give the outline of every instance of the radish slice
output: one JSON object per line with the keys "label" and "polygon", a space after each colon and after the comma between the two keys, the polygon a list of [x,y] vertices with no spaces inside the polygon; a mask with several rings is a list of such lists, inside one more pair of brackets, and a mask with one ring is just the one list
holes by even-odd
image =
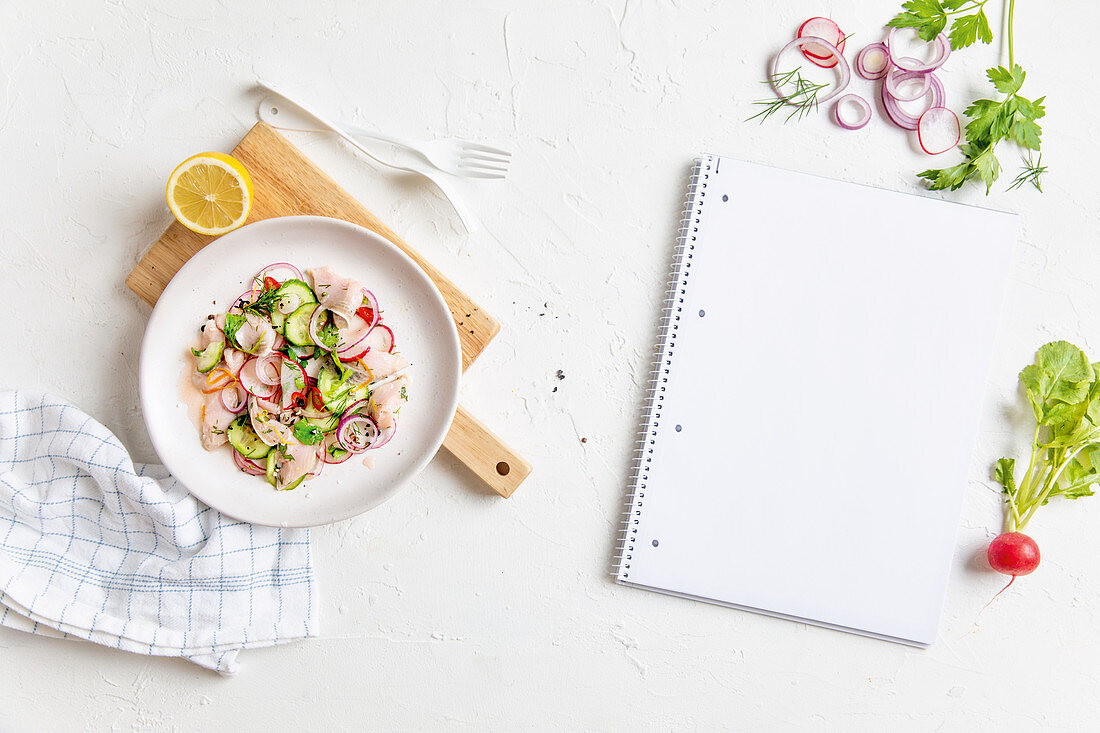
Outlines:
{"label": "radish slice", "polygon": [[[795,38],[814,37],[825,39],[836,49],[842,53],[845,47],[846,41],[845,35],[836,22],[828,18],[822,17],[813,17],[805,21],[799,28]],[[833,68],[839,63],[834,57],[828,45],[808,44],[801,49],[803,56],[813,63],[823,68]]]}
{"label": "radish slice", "polygon": [[362,318],[354,313],[347,321],[347,328],[340,328],[337,346],[339,356],[344,357],[351,353],[363,351],[364,347],[359,345],[368,337],[373,328],[373,323]]}
{"label": "radish slice", "polygon": [[[872,115],[871,107],[865,99],[855,94],[846,94],[837,100],[834,106],[834,116],[838,125],[844,129],[851,131],[860,129],[867,125]],[[855,105],[858,109],[858,116],[854,119],[846,119],[845,107]]]}
{"label": "radish slice", "polygon": [[[883,84],[881,94],[882,101],[887,114],[894,123],[903,129],[911,131],[918,129],[919,116],[914,116],[902,109],[899,102],[887,92],[885,83]],[[945,98],[943,85],[935,74],[929,74],[930,87],[926,95],[930,100],[924,111],[931,108],[944,106]]]}
{"label": "radish slice", "polygon": [[[921,98],[928,92],[930,84],[930,74],[908,71],[895,67],[886,74],[884,82],[886,91],[898,102],[914,101]],[[902,92],[900,85],[909,85],[910,82],[919,82],[913,85],[914,89],[907,92]]]}
{"label": "radish slice", "polygon": [[856,73],[863,78],[869,80],[877,80],[886,76],[892,65],[888,49],[884,43],[874,43],[863,48],[857,55],[855,65]]}
{"label": "radish slice", "polygon": [[911,57],[901,55],[901,43],[897,36],[899,28],[890,28],[886,40],[886,44],[892,60],[895,65],[907,71],[922,72],[934,71],[944,64],[950,55],[951,49],[951,44],[947,36],[941,32],[931,43],[935,45],[933,58],[927,62]]}
{"label": "radish slice", "polygon": [[392,352],[395,344],[393,332],[389,327],[379,324],[371,333],[366,340],[364,345],[369,346],[371,349],[388,353]]}
{"label": "radish slice", "polygon": [[938,155],[954,148],[959,142],[961,138],[961,124],[957,115],[948,108],[937,106],[929,109],[919,118],[917,129],[919,142],[923,150],[930,155]]}
{"label": "radish slice", "polygon": [[848,63],[838,49],[826,40],[819,37],[805,36],[789,43],[774,57],[771,76],[773,89],[779,98],[789,102],[788,96],[774,84],[780,73],[780,62],[784,55],[789,51],[796,48],[801,50],[814,44],[823,44],[831,53],[833,58],[837,61],[836,68],[838,76],[836,86],[827,93],[817,98],[817,103],[821,104],[831,100],[847,87],[851,79],[851,71]]}

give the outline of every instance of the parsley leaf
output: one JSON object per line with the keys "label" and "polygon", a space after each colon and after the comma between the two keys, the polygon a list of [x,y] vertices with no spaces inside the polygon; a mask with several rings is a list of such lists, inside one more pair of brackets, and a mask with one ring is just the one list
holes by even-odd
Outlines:
{"label": "parsley leaf", "polygon": [[316,445],[324,440],[324,433],[320,428],[304,420],[300,420],[295,425],[292,432],[295,438],[305,445]]}
{"label": "parsley leaf", "polygon": [[322,328],[320,330],[318,334],[321,342],[332,350],[336,345],[339,338],[339,333],[337,328],[333,323],[328,323]]}
{"label": "parsley leaf", "polygon": [[227,342],[239,348],[235,338],[235,335],[246,322],[246,318],[240,314],[228,313],[225,318],[224,331]]}
{"label": "parsley leaf", "polygon": [[969,46],[980,40],[986,44],[991,43],[993,36],[988,19],[983,9],[979,8],[978,13],[974,15],[965,16],[958,18],[953,22],[949,36],[952,48],[959,49]]}
{"label": "parsley leaf", "polygon": [[1017,64],[1010,70],[1002,66],[987,70],[987,75],[990,80],[998,91],[1007,95],[1013,95],[1021,88],[1026,76],[1026,72]]}
{"label": "parsley leaf", "polygon": [[900,13],[888,23],[888,27],[903,28],[914,28],[922,40],[931,41],[947,26],[947,15],[944,5],[937,0],[909,0],[902,5],[904,11]]}

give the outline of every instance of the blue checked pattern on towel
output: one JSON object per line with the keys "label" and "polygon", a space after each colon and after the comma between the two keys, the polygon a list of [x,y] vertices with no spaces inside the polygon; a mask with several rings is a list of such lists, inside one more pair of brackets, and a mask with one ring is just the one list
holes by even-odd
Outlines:
{"label": "blue checked pattern on towel", "polygon": [[135,653],[182,657],[226,675],[236,674],[239,650],[282,643],[318,634],[318,618],[308,530],[261,527],[230,519],[199,502],[160,466],[134,464],[117,438],[102,425],[63,400],[36,391],[0,391],[0,625],[48,636],[72,636]]}

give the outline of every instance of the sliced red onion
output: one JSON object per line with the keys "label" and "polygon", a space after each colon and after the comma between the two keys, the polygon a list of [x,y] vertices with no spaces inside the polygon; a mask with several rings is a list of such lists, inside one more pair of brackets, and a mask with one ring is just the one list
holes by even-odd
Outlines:
{"label": "sliced red onion", "polygon": [[226,410],[234,414],[238,414],[247,408],[247,391],[238,383],[229,386],[225,387],[219,391],[219,397]]}
{"label": "sliced red onion", "polygon": [[[869,103],[861,97],[855,94],[846,94],[838,99],[834,106],[834,116],[838,125],[848,131],[858,130],[866,126],[871,119],[872,113]],[[853,120],[845,118],[844,106],[853,104],[859,108],[859,117]]]}
{"label": "sliced red onion", "polygon": [[323,306],[318,305],[310,319],[309,326],[309,333],[318,348],[331,352],[332,350],[321,341],[320,334],[320,323],[326,310]]}
{"label": "sliced red onion", "polygon": [[931,61],[925,62],[915,58],[900,55],[900,49],[895,42],[899,28],[890,28],[887,36],[886,43],[891,59],[895,65],[907,71],[922,72],[934,71],[944,64],[950,55],[951,51],[951,43],[947,36],[941,32],[931,43],[936,45],[935,55]]}
{"label": "sliced red onion", "polygon": [[336,432],[337,439],[343,448],[353,453],[361,453],[373,446],[380,436],[379,428],[373,419],[367,415],[346,413],[341,419]]}
{"label": "sliced red onion", "polygon": [[957,115],[948,108],[937,106],[929,108],[919,119],[917,129],[919,142],[923,150],[930,155],[938,155],[954,148],[959,142],[961,138],[961,124]]}
{"label": "sliced red onion", "polygon": [[370,449],[377,449],[382,447],[388,443],[392,439],[396,432],[397,426],[396,420],[395,419],[390,427],[380,430],[380,435],[377,441],[370,446]]}
{"label": "sliced red onion", "polygon": [[[882,43],[873,43],[863,48],[857,55],[855,63],[855,70],[858,75],[867,80],[877,80],[886,76],[892,65],[888,48]],[[874,54],[881,54],[881,63],[874,64]]]}
{"label": "sliced red onion", "polygon": [[[930,85],[930,74],[926,73],[907,71],[893,66],[885,76],[884,85],[887,93],[891,95],[897,102],[906,102],[918,100],[927,93]],[[907,94],[900,91],[899,85],[913,81],[919,81],[915,91]]]}
{"label": "sliced red onion", "polygon": [[239,380],[244,389],[250,394],[258,398],[269,400],[273,398],[278,389],[277,384],[273,386],[262,381],[257,372],[257,366],[258,358],[251,358],[242,367],[239,374]]}
{"label": "sliced red onion", "polygon": [[818,43],[826,45],[833,56],[838,60],[837,67],[838,78],[836,86],[829,92],[817,98],[817,103],[820,104],[831,100],[847,87],[851,78],[851,73],[849,65],[837,48],[827,41],[821,38],[812,36],[806,36],[796,39],[785,46],[775,57],[772,67],[772,85],[774,90],[779,98],[789,102],[788,96],[775,86],[775,81],[779,76],[780,62],[785,53],[796,48],[801,50],[811,44]]}
{"label": "sliced red onion", "polygon": [[[804,22],[797,31],[796,38],[813,37],[826,39],[831,42],[836,49],[842,53],[845,47],[846,41],[845,35],[836,22],[828,18],[822,17],[812,17]],[[834,68],[838,63],[828,47],[811,44],[802,47],[802,54],[813,63],[823,68]]]}
{"label": "sliced red onion", "polygon": [[303,276],[301,271],[291,263],[280,262],[268,265],[260,270],[255,279],[262,283],[266,275],[273,270],[285,269],[293,273],[295,279],[303,280]]}
{"label": "sliced red onion", "polygon": [[380,319],[380,309],[378,301],[375,295],[369,290],[363,287],[364,298],[368,303],[373,315],[372,327],[378,323]]}
{"label": "sliced red onion", "polygon": [[352,415],[357,413],[358,411],[369,408],[370,400],[368,399],[363,399],[357,401],[351,405],[344,411],[344,415]]}
{"label": "sliced red onion", "polygon": [[257,378],[262,384],[270,386],[276,386],[280,384],[280,367],[283,355],[273,352],[261,357],[257,357],[255,369]]}
{"label": "sliced red onion", "polygon": [[245,457],[235,450],[232,450],[235,464],[240,470],[250,475],[256,476],[261,475],[265,475],[266,469],[255,462]]}
{"label": "sliced red onion", "polygon": [[[885,83],[882,87],[881,96],[885,110],[890,118],[897,126],[910,131],[916,130],[919,122],[919,117],[911,115],[900,107],[900,103],[886,92]],[[944,106],[945,97],[943,85],[935,74],[929,74],[930,88],[926,95],[929,99],[929,103],[925,110],[935,107],[940,107]]]}

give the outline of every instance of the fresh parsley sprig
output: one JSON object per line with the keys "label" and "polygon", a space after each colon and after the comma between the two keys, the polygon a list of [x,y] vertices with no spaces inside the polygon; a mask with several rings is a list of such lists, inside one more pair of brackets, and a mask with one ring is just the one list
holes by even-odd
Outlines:
{"label": "fresh parsley sprig", "polygon": [[988,0],[917,0],[909,0],[903,4],[903,11],[888,23],[888,27],[903,28],[913,28],[924,41],[931,41],[945,29],[951,16],[954,16],[949,36],[953,50],[973,45],[978,39],[987,44],[992,41],[993,34],[983,7]]}
{"label": "fresh parsley sprig", "polygon": [[[988,69],[987,75],[997,92],[1005,96],[1001,100],[977,99],[963,113],[970,119],[965,128],[965,142],[958,147],[966,159],[958,165],[923,171],[917,176],[928,181],[931,190],[956,190],[970,180],[982,180],[988,194],[1001,172],[1001,165],[994,151],[1001,142],[1012,141],[1030,154],[1040,149],[1042,130],[1038,120],[1045,116],[1044,96],[1033,100],[1019,94],[1027,73],[1014,60],[1014,0],[1007,0],[1008,65]],[[914,28],[923,40],[930,41],[946,27],[950,16],[955,16],[950,33],[951,46],[956,49],[971,45],[979,40],[987,44],[994,38],[983,8],[987,0],[909,0],[903,4],[903,10],[887,25],[898,28]],[[1030,181],[1041,192],[1040,176],[1047,171],[1045,166],[1029,164],[1009,187],[1010,191]]]}

